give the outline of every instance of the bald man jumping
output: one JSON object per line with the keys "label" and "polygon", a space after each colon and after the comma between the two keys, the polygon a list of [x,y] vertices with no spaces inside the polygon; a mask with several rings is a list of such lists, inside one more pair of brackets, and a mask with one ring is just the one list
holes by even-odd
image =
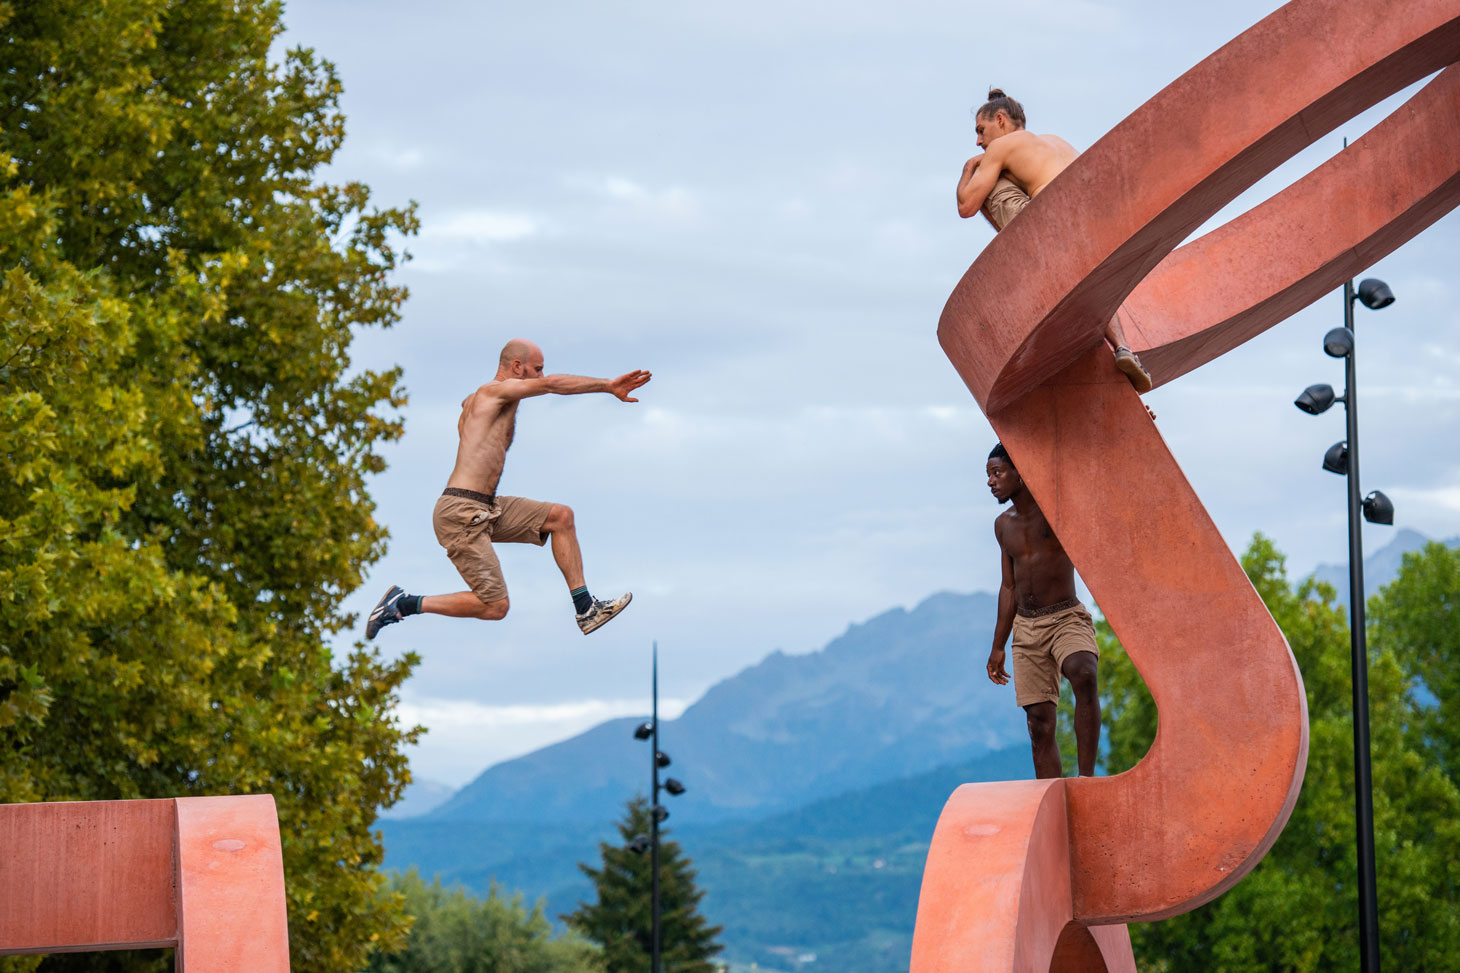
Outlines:
{"label": "bald man jumping", "polygon": [[593,598],[586,587],[572,510],[569,506],[495,494],[512,441],[520,400],[544,394],[572,395],[604,391],[629,404],[639,401],[629,395],[652,379],[649,371],[636,370],[611,380],[567,375],[544,375],[544,353],[535,343],[515,338],[503,347],[495,377],[464,399],[458,425],[459,445],[455,466],[432,517],[437,538],[470,590],[444,595],[411,595],[392,585],[369,615],[365,636],[372,640],[381,628],[420,612],[499,621],[509,610],[508,590],[492,542],[545,544],[550,537],[553,556],[571,592],[579,628],[586,636],[609,621],[630,604],[631,592],[606,602]]}

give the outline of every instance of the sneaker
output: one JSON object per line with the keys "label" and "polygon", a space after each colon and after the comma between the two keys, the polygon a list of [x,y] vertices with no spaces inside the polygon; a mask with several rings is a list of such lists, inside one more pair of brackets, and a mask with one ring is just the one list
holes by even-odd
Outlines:
{"label": "sneaker", "polygon": [[587,635],[603,625],[622,611],[630,602],[632,598],[632,593],[626,593],[618,598],[608,601],[594,600],[588,610],[576,615],[577,622],[583,634]]}
{"label": "sneaker", "polygon": [[377,604],[368,617],[365,633],[367,639],[374,639],[379,630],[386,625],[402,621],[404,617],[399,610],[398,605],[399,600],[407,593],[398,586],[392,585]]}
{"label": "sneaker", "polygon": [[1123,346],[1116,349],[1115,354],[1115,363],[1118,369],[1129,377],[1131,383],[1139,394],[1146,394],[1154,386],[1149,372],[1142,366],[1138,357],[1128,348]]}

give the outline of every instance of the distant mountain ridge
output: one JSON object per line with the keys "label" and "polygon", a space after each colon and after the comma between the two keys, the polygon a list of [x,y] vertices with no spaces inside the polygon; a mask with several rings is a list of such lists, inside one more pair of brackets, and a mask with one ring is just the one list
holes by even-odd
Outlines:
{"label": "distant mountain ridge", "polygon": [[[1404,555],[1422,549],[1431,539],[1413,529],[1399,528],[1389,543],[1364,557],[1364,588],[1368,597],[1372,597],[1398,576]],[[1312,573],[1313,578],[1333,585],[1337,592],[1337,603],[1346,607],[1349,602],[1349,566],[1345,564],[1319,564]],[[1440,542],[1451,548],[1460,548],[1460,536]]]}
{"label": "distant mountain ridge", "polygon": [[[992,685],[982,669],[997,610],[993,595],[940,592],[909,611],[898,607],[852,627],[821,650],[799,656],[778,652],[713,687],[677,719],[661,723],[661,746],[676,762],[671,772],[691,790],[697,821],[759,816],[1004,748],[1025,738],[1024,722],[1009,690]],[[492,767],[418,821],[575,823],[616,819],[627,796],[644,789],[647,755],[631,730],[644,716],[609,721],[566,741]]]}

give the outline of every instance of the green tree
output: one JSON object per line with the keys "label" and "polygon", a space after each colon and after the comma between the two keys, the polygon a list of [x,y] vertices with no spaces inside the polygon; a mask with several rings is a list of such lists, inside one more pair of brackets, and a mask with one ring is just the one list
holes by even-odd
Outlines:
{"label": "green tree", "polygon": [[[1261,971],[1266,970],[1319,971],[1358,968],[1358,935],[1349,646],[1346,618],[1331,586],[1308,579],[1294,590],[1287,580],[1283,558],[1268,539],[1258,534],[1242,557],[1243,567],[1285,634],[1302,670],[1309,705],[1310,749],[1302,792],[1285,830],[1264,860],[1232,890],[1204,907],[1174,919],[1132,926],[1132,938],[1143,970]],[[1369,674],[1381,944],[1386,966],[1396,969],[1450,970],[1460,945],[1460,921],[1450,863],[1460,858],[1460,791],[1420,745],[1410,728],[1416,719],[1411,683],[1395,653],[1370,651]],[[1111,774],[1128,768],[1143,756],[1154,737],[1157,712],[1143,684],[1108,628],[1101,625],[1101,678]]]}
{"label": "green tree", "polygon": [[583,973],[602,973],[601,955],[595,947],[571,935],[553,939],[551,925],[539,905],[529,909],[524,906],[520,894],[505,898],[494,885],[482,900],[459,888],[444,888],[437,879],[428,885],[413,871],[392,877],[388,885],[389,892],[400,897],[413,921],[404,947],[392,954],[377,954],[371,961],[366,973]]}
{"label": "green tree", "polygon": [[1434,706],[1413,701],[1419,717],[1411,726],[1416,741],[1445,772],[1452,782],[1460,779],[1460,551],[1432,541],[1420,551],[1405,554],[1399,575],[1371,601],[1368,615],[1370,644],[1375,651],[1393,654],[1414,685],[1426,687],[1434,696]]}
{"label": "green tree", "polygon": [[[578,866],[596,886],[597,902],[580,904],[576,911],[562,918],[575,930],[602,947],[608,973],[638,973],[649,970],[652,951],[651,864],[649,851],[637,852],[627,846],[638,835],[649,835],[651,824],[647,800],[637,796],[628,803],[626,816],[618,825],[623,844],[600,843],[602,867]],[[723,947],[715,941],[722,927],[709,925],[697,909],[704,894],[695,884],[695,873],[677,841],[665,840],[666,830],[661,827],[659,856],[661,957],[663,973],[715,973],[720,967],[711,960]]]}
{"label": "green tree", "polygon": [[401,433],[389,411],[405,403],[397,372],[352,371],[347,349],[358,327],[395,323],[406,292],[391,282],[401,235],[415,231],[413,211],[371,208],[366,187],[317,181],[344,137],[335,69],[306,49],[268,58],[281,29],[280,3],[261,0],[121,0],[0,3],[8,69],[0,74],[0,262],[0,552],[0,800],[79,800],[271,792],[279,803],[295,970],[358,971],[375,945],[399,942],[406,925],[397,900],[377,895],[381,849],[370,828],[376,809],[394,802],[409,777],[402,749],[419,731],[399,725],[393,704],[415,658],[389,663],[362,649],[337,662],[325,640],[352,624],[339,605],[385,545],[364,480],[384,467],[377,448]]}

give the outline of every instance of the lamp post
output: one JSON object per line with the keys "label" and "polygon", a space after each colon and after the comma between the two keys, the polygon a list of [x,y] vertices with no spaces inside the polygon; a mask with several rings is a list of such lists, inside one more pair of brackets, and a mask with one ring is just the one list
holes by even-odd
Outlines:
{"label": "lamp post", "polygon": [[649,836],[637,835],[628,846],[638,854],[649,849],[651,857],[651,973],[660,973],[661,951],[660,919],[659,828],[659,824],[669,816],[669,811],[658,803],[661,789],[676,797],[685,792],[684,784],[671,776],[660,783],[659,770],[671,765],[671,758],[659,748],[658,734],[659,724],[657,712],[657,640],[653,643],[652,666],[652,701],[651,720],[636,727],[634,737],[639,740],[650,740],[652,749],[651,768],[651,832]]}
{"label": "lamp post", "polygon": [[1339,401],[1345,404],[1347,439],[1330,447],[1323,458],[1323,469],[1347,477],[1352,694],[1354,731],[1355,795],[1359,884],[1361,971],[1377,973],[1380,967],[1374,839],[1362,542],[1360,516],[1372,523],[1393,524],[1394,507],[1384,494],[1376,490],[1360,500],[1360,489],[1353,303],[1358,300],[1373,311],[1394,303],[1394,295],[1385,282],[1371,278],[1361,281],[1356,292],[1351,279],[1343,284],[1344,326],[1327,332],[1323,345],[1326,354],[1345,360],[1345,391],[1336,397],[1330,385],[1310,385],[1294,402],[1299,409],[1317,416]]}

